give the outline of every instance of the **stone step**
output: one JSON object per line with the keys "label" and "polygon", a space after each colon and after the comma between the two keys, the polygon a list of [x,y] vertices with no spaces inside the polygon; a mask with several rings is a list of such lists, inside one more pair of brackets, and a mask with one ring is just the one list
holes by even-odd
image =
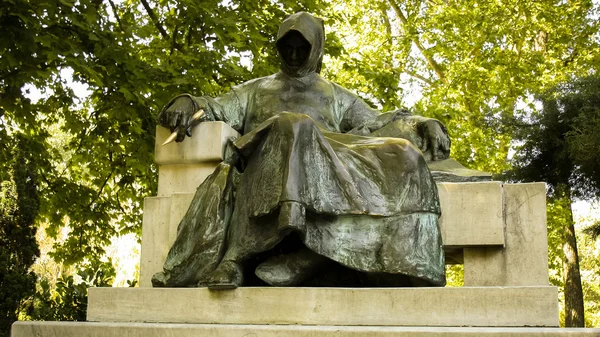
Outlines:
{"label": "stone step", "polygon": [[52,336],[69,337],[112,337],[116,336],[139,337],[250,337],[279,337],[283,336],[298,337],[459,337],[466,336],[515,337],[561,337],[600,336],[600,329],[530,328],[512,328],[508,327],[498,328],[452,327],[403,327],[329,326],[266,325],[227,325],[205,324],[175,324],[153,323],[99,323],[77,322],[41,322],[21,321],[14,324],[12,328],[12,337],[48,337]]}
{"label": "stone step", "polygon": [[449,288],[297,288],[249,287],[232,290],[213,291],[203,288],[89,288],[87,320],[97,322],[135,322],[221,324],[267,324],[397,326],[477,326],[500,327],[536,326],[557,327],[558,323],[557,287],[471,287]]}

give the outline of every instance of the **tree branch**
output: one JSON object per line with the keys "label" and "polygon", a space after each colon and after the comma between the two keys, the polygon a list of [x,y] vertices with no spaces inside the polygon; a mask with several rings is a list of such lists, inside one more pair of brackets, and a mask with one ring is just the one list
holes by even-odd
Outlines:
{"label": "tree branch", "polygon": [[110,172],[106,178],[103,182],[99,189],[95,198],[87,205],[86,209],[88,209],[93,206],[95,202],[96,203],[100,197],[103,191],[109,180],[113,174],[115,170],[114,166],[113,168]]}
{"label": "tree branch", "polygon": [[189,25],[187,31],[185,35],[185,40],[188,48],[192,47],[191,46],[192,40],[192,29]]}
{"label": "tree branch", "polygon": [[111,7],[117,21],[119,27],[123,33],[126,33],[123,27],[122,22],[119,15],[117,11],[117,8],[113,1],[114,0],[109,0],[109,3]]}
{"label": "tree branch", "polygon": [[411,76],[424,82],[429,85],[433,85],[433,82],[423,76],[411,71],[405,70],[403,70],[403,72]]}
{"label": "tree branch", "polygon": [[173,53],[174,49],[178,49],[179,50],[177,41],[178,25],[176,25],[174,30],[173,32],[171,45],[170,54],[171,56]]}
{"label": "tree branch", "polygon": [[[164,40],[171,43],[171,39],[169,35],[159,21],[158,18],[148,3],[147,0],[141,0],[142,4],[147,12],[150,18],[154,25],[160,33]],[[178,45],[174,46],[179,50],[179,46]]]}
{"label": "tree branch", "polygon": [[445,76],[443,71],[438,63],[431,57],[427,53],[427,51],[416,36],[414,35],[406,17],[395,0],[388,0],[394,11],[404,26],[406,31],[410,34],[412,41],[419,50],[427,62],[437,75],[439,79],[445,82]]}
{"label": "tree branch", "polygon": [[387,34],[388,34],[388,38],[385,40],[389,41],[389,42],[391,46],[392,32],[392,27],[390,23],[389,18],[387,14],[387,7],[382,4],[380,7],[380,8],[384,22]]}
{"label": "tree branch", "polygon": [[[170,55],[172,55],[175,48],[179,50],[179,46],[177,42],[177,37],[179,30],[179,22],[177,19],[172,35],[172,39],[171,44]],[[181,11],[181,7],[179,4],[177,7],[177,12],[176,17],[179,18]]]}

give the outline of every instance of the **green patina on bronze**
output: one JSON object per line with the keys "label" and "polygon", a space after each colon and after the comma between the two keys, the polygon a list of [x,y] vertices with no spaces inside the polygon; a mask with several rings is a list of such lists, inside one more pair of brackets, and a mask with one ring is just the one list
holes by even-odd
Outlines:
{"label": "green patina on bronze", "polygon": [[161,124],[179,132],[178,141],[182,141],[191,128],[190,116],[202,107],[206,112],[204,120],[224,121],[244,136],[230,144],[231,155],[199,187],[187,213],[179,225],[177,238],[168,255],[163,271],[153,277],[153,286],[208,286],[216,289],[263,283],[280,286],[307,285],[369,285],[373,286],[424,285],[444,286],[445,282],[444,257],[438,221],[440,208],[436,186],[426,162],[447,159],[450,143],[445,127],[436,120],[411,115],[405,111],[396,111],[383,114],[371,108],[355,94],[319,76],[324,48],[324,33],[322,20],[302,12],[288,17],[280,27],[277,43],[282,65],[279,73],[244,83],[216,98],[181,95],[171,101],[158,118]]}

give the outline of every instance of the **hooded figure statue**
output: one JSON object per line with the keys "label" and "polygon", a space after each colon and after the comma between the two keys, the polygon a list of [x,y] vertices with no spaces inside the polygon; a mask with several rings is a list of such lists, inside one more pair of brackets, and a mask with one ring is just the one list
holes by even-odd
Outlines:
{"label": "hooded figure statue", "polygon": [[354,94],[320,76],[324,47],[323,21],[303,11],[290,16],[283,22],[278,33],[277,46],[281,61],[281,72],[244,83],[216,98],[180,95],[165,106],[158,119],[162,125],[179,132],[177,141],[182,141],[196,122],[190,116],[201,108],[206,111],[203,121],[223,121],[241,133],[242,137],[230,144],[232,154],[200,185],[186,214],[179,225],[177,237],[168,255],[163,271],[154,275],[152,285],[169,287],[204,286],[217,289],[266,284],[281,286],[313,285],[370,286],[445,286],[444,255],[438,221],[440,210],[437,189],[426,162],[448,158],[450,143],[445,127],[438,121],[400,111],[381,114]]}

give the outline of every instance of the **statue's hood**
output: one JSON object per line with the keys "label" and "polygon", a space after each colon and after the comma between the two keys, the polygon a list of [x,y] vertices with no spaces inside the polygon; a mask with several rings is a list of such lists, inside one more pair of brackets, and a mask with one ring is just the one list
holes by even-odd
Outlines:
{"label": "statue's hood", "polygon": [[[324,50],[324,40],[325,38],[323,20],[315,17],[308,13],[304,12],[298,12],[286,18],[280,26],[277,38],[278,51],[281,63],[281,70],[288,75],[295,77],[302,77],[314,72],[319,73],[321,69]],[[297,31],[308,41],[311,46],[311,50],[308,58],[304,64],[298,69],[291,69],[284,60],[279,49],[279,41],[288,33],[293,30]]]}

